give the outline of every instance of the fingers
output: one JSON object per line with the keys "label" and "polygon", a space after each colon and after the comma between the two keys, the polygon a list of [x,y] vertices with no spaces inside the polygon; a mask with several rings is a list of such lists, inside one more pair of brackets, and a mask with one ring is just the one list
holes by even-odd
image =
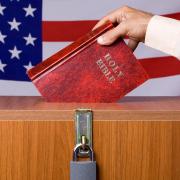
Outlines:
{"label": "fingers", "polygon": [[[94,26],[92,30],[94,30],[99,27],[106,23],[108,21],[110,21],[109,18],[104,18],[102,19]],[[112,22],[112,21],[111,20],[111,22]]]}
{"label": "fingers", "polygon": [[108,21],[112,21],[110,22],[115,23],[119,24],[122,20],[123,16],[124,13],[125,15],[127,11],[128,12],[130,8],[128,6],[124,6],[122,7],[117,9],[111,12],[106,16],[99,21],[94,27],[93,30],[104,24]]}
{"label": "fingers", "polygon": [[93,30],[101,26],[107,22],[107,21],[111,21],[112,23],[116,23],[117,21],[117,10],[114,11],[110,13],[99,21],[93,28],[92,30]]}
{"label": "fingers", "polygon": [[126,28],[124,24],[122,23],[120,24],[115,28],[111,30],[109,30],[109,31],[105,33],[97,39],[97,42],[102,45],[109,45],[116,41],[119,37],[121,37],[125,36],[127,32],[126,33]]}
{"label": "fingers", "polygon": [[139,43],[139,42],[132,39],[129,39],[128,44],[128,45],[132,50],[133,52],[135,50]]}

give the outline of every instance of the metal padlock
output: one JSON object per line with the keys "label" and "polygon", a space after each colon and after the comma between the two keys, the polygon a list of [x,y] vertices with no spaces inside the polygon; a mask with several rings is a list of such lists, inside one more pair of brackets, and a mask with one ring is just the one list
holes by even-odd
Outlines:
{"label": "metal padlock", "polygon": [[[96,162],[94,160],[93,151],[88,145],[84,145],[80,144],[74,148],[73,157],[73,161],[71,161],[70,166],[70,180],[96,180]],[[91,160],[85,161],[78,161],[78,154],[81,148],[86,149],[89,155],[89,159]]]}

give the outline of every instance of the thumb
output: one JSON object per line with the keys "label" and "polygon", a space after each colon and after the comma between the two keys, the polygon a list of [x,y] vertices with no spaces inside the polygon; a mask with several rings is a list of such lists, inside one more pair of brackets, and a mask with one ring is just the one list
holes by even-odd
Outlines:
{"label": "thumb", "polygon": [[127,32],[126,29],[126,28],[124,24],[120,23],[118,26],[108,31],[101,36],[97,39],[97,42],[102,45],[109,45],[116,41],[119,37],[121,37],[125,36]]}

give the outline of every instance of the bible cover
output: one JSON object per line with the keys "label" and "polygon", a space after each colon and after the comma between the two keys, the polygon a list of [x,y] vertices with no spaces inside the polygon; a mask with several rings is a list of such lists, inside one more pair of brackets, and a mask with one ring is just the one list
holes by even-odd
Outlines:
{"label": "bible cover", "polygon": [[104,102],[115,102],[132,90],[137,87],[148,79],[148,75],[140,63],[136,59],[131,50],[122,39],[117,40],[115,43],[109,46],[101,46],[96,41],[99,36],[113,27],[113,23],[109,22],[95,30],[90,32],[76,41],[49,58],[28,71],[28,75],[41,94],[47,101],[54,102],[91,102],[95,103]]}

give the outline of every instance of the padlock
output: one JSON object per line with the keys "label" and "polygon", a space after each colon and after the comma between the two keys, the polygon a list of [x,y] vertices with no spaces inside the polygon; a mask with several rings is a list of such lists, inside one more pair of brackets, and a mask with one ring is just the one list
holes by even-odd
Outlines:
{"label": "padlock", "polygon": [[[70,180],[96,180],[96,162],[94,160],[93,151],[88,145],[84,145],[80,144],[74,148],[73,157],[73,161],[71,161],[70,166]],[[78,153],[82,148],[87,150],[89,156],[87,157],[91,160],[82,161],[78,161]]]}

